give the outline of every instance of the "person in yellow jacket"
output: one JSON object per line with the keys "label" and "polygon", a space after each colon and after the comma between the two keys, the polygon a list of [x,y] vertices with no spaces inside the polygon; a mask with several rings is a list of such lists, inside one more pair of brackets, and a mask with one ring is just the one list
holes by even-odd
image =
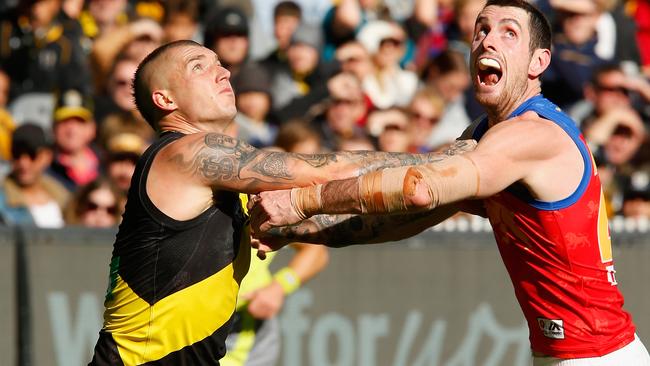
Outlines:
{"label": "person in yellow jacket", "polygon": [[[266,259],[262,260],[252,253],[249,271],[241,285],[233,325],[226,341],[227,352],[224,358],[219,361],[222,366],[270,366],[276,364],[281,348],[281,339],[279,322],[276,316],[280,313],[286,297],[295,291],[303,284],[322,271],[327,266],[329,259],[328,250],[325,246],[295,243],[290,245],[295,252],[287,266],[280,269],[273,274],[269,268],[277,252],[268,253]],[[240,195],[244,208],[246,205],[246,195]]]}

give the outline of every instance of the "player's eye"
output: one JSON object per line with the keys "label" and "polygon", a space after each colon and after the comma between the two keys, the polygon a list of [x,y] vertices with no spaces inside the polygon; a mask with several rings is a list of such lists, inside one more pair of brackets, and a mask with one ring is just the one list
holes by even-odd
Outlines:
{"label": "player's eye", "polygon": [[195,71],[199,71],[203,70],[203,66],[200,64],[196,64],[193,66],[193,70]]}

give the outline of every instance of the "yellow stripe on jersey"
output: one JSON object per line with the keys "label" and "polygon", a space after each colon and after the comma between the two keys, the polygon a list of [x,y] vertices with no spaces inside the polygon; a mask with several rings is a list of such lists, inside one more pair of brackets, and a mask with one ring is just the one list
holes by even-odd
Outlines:
{"label": "yellow stripe on jersey", "polygon": [[[212,334],[229,320],[235,307],[238,285],[233,276],[234,272],[232,263],[219,272],[189,287],[168,296],[151,305],[136,295],[118,275],[113,300],[106,304],[107,310],[106,314],[110,314],[110,319],[105,319],[105,329],[112,334],[123,362],[129,366],[157,360],[175,351],[204,339]],[[113,304],[123,304],[118,311],[111,308]]]}
{"label": "yellow stripe on jersey", "polygon": [[613,259],[610,234],[606,207],[604,195],[601,189],[599,208],[598,227],[598,238],[601,260],[604,263],[611,262]]}
{"label": "yellow stripe on jersey", "polygon": [[111,333],[124,364],[133,365],[159,360],[168,354],[200,341],[211,335],[220,328],[231,318],[234,311],[240,284],[248,270],[250,259],[250,229],[246,225],[241,236],[239,250],[235,261],[213,275],[191,286],[176,292],[150,305],[136,294],[122,278],[118,276],[111,300],[105,302],[106,309],[104,323],[104,329]]}

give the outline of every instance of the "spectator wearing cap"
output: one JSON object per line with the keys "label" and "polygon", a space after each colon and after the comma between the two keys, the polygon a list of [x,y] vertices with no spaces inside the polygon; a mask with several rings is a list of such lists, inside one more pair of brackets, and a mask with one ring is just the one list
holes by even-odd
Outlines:
{"label": "spectator wearing cap", "polygon": [[69,197],[68,191],[57,181],[45,173],[52,160],[52,151],[45,134],[40,126],[29,123],[25,123],[15,130],[12,137],[12,167],[10,175],[6,177],[0,189],[0,217],[5,225],[33,225],[46,228],[57,228],[63,226],[62,210]]}
{"label": "spectator wearing cap", "polygon": [[91,104],[89,99],[76,90],[68,90],[60,94],[55,111],[53,129],[54,139],[54,157],[49,171],[72,193],[78,188],[96,179],[100,173],[100,159],[98,153],[90,146],[95,137],[96,127],[93,117]]}
{"label": "spectator wearing cap", "polygon": [[406,36],[404,31],[396,22],[379,20],[367,23],[357,34],[357,38],[370,53],[375,67],[375,72],[363,80],[363,88],[376,107],[383,109],[395,106],[407,106],[418,87],[418,77],[414,72],[402,69],[399,62],[404,57]]}
{"label": "spectator wearing cap", "polygon": [[310,108],[324,100],[327,96],[326,82],[337,70],[337,65],[331,62],[321,62],[320,55],[322,44],[322,37],[320,28],[303,23],[296,30],[292,35],[290,45],[287,52],[288,62],[288,68],[279,71],[274,74],[272,85],[273,105],[274,116],[280,122],[295,118],[302,118],[307,114]]}
{"label": "spectator wearing cap", "polygon": [[272,145],[277,135],[277,126],[269,123],[267,117],[270,111],[272,100],[270,88],[270,77],[266,69],[255,63],[249,63],[242,68],[240,73],[231,80],[232,85],[236,95],[236,101],[238,113],[235,117],[235,122],[237,125],[237,133],[238,139],[245,141],[254,146],[259,147],[266,147]]}
{"label": "spectator wearing cap", "polygon": [[218,56],[222,66],[230,71],[232,77],[236,76],[239,72],[240,68],[248,61],[249,49],[249,25],[247,16],[242,9],[236,6],[228,6],[217,9],[209,18],[204,33],[204,45],[208,48],[212,49]]}
{"label": "spectator wearing cap", "polygon": [[300,25],[302,18],[302,12],[300,6],[294,1],[289,0],[280,2],[274,7],[273,20],[273,35],[278,46],[272,51],[261,61],[262,65],[268,69],[272,73],[276,70],[287,66],[287,51],[291,42],[291,38],[296,29]]}

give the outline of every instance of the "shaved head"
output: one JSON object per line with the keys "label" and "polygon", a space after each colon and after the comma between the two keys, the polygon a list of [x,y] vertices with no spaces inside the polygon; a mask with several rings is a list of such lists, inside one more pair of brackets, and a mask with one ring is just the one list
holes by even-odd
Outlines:
{"label": "shaved head", "polygon": [[196,42],[188,40],[180,40],[162,45],[145,57],[138,67],[133,82],[133,94],[136,106],[139,111],[145,120],[157,131],[157,121],[159,120],[161,111],[160,112],[153,102],[152,97],[153,88],[158,88],[165,87],[167,77],[162,77],[167,75],[164,69],[167,65],[166,58],[170,50],[183,46],[191,46],[204,47]]}

